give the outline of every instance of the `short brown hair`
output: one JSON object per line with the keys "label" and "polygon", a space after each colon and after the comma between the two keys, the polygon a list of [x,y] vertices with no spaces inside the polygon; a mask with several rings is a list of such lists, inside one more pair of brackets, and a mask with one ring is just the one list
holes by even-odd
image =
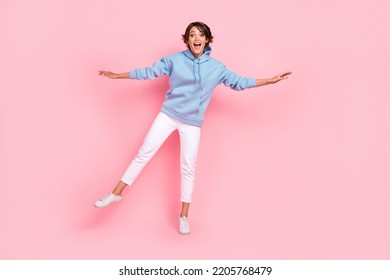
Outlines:
{"label": "short brown hair", "polygon": [[205,44],[205,47],[208,47],[210,42],[211,44],[213,41],[213,37],[210,29],[205,23],[201,22],[191,22],[187,27],[185,32],[182,36],[184,42],[187,46],[189,49],[187,42],[189,39],[190,31],[192,27],[195,27],[207,37],[205,38],[209,41]]}

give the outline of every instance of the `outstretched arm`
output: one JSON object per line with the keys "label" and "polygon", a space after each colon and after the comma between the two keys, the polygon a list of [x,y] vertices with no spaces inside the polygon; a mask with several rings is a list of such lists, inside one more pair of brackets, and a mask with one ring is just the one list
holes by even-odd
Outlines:
{"label": "outstretched arm", "polygon": [[271,78],[267,79],[256,79],[256,87],[262,86],[270,84],[273,84],[278,82],[282,80],[288,79],[288,76],[292,74],[292,72],[283,72]]}
{"label": "outstretched arm", "polygon": [[152,66],[141,68],[134,69],[133,71],[122,73],[115,73],[108,71],[100,70],[99,75],[105,76],[109,78],[116,79],[132,79],[145,80],[147,79],[152,80],[158,77],[164,76],[165,75],[169,75],[171,71],[170,61],[165,57],[159,61],[155,62]]}
{"label": "outstretched arm", "polygon": [[99,70],[99,75],[105,76],[109,78],[116,79],[129,79],[130,77],[129,72],[123,73],[117,74],[119,73],[115,73],[108,71],[101,70],[100,72]]}

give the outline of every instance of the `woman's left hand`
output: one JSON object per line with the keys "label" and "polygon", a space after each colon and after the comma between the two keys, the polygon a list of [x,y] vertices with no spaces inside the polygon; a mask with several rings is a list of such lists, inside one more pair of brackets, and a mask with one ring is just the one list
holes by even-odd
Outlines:
{"label": "woman's left hand", "polygon": [[275,76],[271,79],[273,83],[276,83],[282,80],[288,79],[288,76],[292,74],[292,72],[284,72],[282,73],[281,73]]}

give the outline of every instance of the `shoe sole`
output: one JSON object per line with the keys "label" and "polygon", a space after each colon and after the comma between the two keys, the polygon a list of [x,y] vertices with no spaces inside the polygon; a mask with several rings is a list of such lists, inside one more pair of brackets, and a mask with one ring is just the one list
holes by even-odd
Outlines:
{"label": "shoe sole", "polygon": [[99,206],[95,204],[94,203],[95,208],[103,208],[107,207],[112,204],[115,203],[122,201],[120,200],[118,201],[114,201],[111,203],[107,205],[103,206]]}
{"label": "shoe sole", "polygon": [[104,208],[108,206],[100,206],[94,205],[95,208],[101,208],[99,209]]}

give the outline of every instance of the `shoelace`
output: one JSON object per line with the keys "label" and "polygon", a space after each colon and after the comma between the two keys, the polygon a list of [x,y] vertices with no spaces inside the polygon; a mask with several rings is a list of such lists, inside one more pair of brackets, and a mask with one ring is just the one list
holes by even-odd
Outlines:
{"label": "shoelace", "polygon": [[102,200],[103,202],[110,198],[111,196],[111,194],[106,195],[105,197],[101,198],[101,202]]}
{"label": "shoelace", "polygon": [[188,222],[188,220],[186,219],[181,219],[181,227],[184,228],[188,228],[189,227]]}

